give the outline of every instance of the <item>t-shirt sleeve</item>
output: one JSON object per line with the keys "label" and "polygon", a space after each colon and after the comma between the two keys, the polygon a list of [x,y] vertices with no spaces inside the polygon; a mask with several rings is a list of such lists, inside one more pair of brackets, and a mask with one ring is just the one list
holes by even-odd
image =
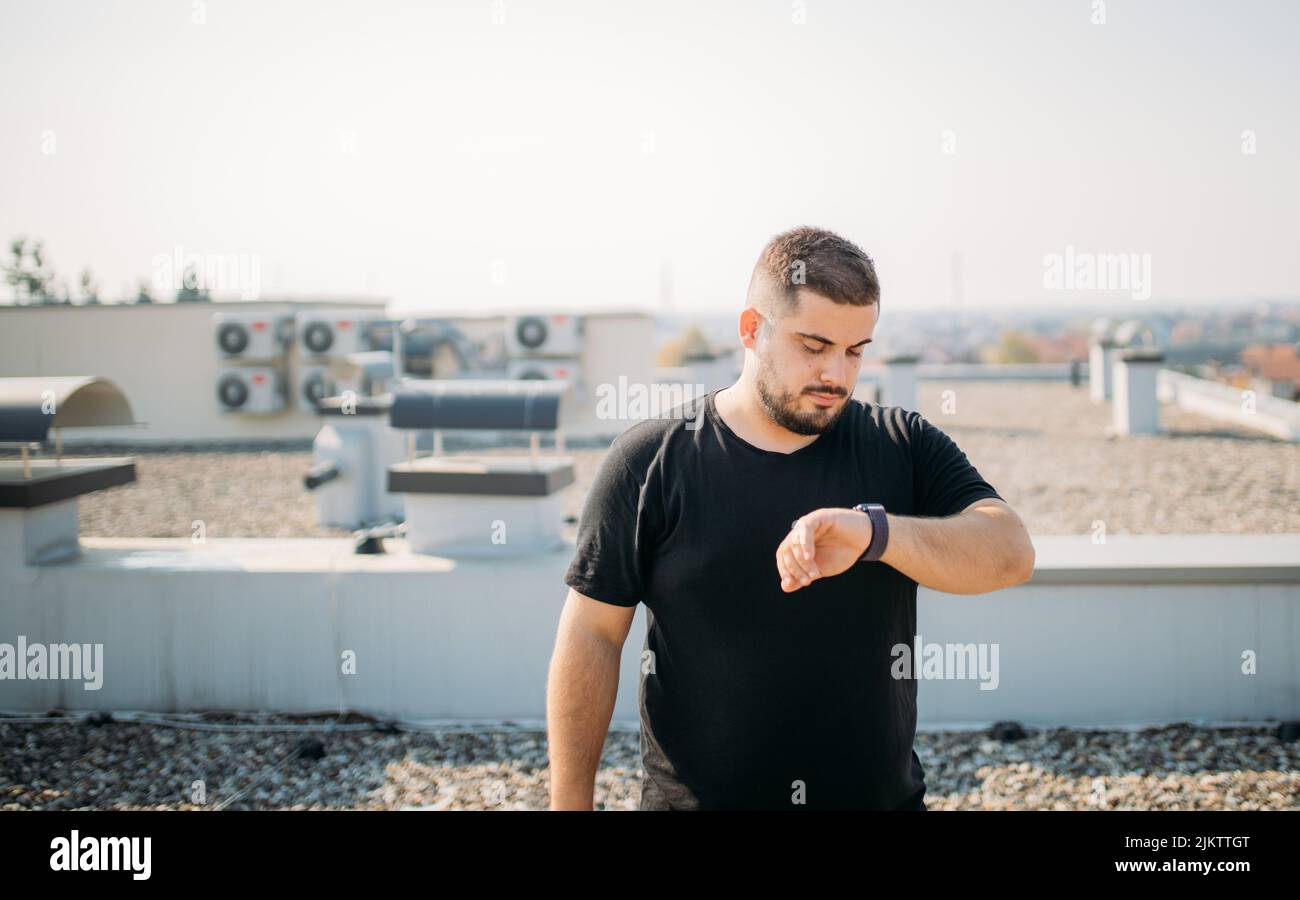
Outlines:
{"label": "t-shirt sleeve", "polygon": [[643,481],[629,468],[627,456],[616,443],[602,460],[579,517],[575,555],[564,576],[564,583],[587,597],[618,606],[634,606],[643,599],[646,582],[645,560],[649,558],[653,514],[647,503],[648,492],[643,489]]}
{"label": "t-shirt sleeve", "polygon": [[1003,499],[993,487],[980,474],[957,444],[940,429],[919,413],[914,413],[910,422],[913,459],[915,515],[941,517],[957,514],[977,500],[986,498]]}

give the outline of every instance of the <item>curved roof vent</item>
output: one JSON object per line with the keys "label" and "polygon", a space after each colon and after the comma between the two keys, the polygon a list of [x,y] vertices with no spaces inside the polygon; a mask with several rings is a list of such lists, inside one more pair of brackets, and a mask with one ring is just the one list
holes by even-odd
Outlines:
{"label": "curved roof vent", "polygon": [[38,376],[0,378],[0,443],[43,443],[48,440],[50,428],[120,426],[135,424],[129,404],[125,396],[113,382],[98,376]]}

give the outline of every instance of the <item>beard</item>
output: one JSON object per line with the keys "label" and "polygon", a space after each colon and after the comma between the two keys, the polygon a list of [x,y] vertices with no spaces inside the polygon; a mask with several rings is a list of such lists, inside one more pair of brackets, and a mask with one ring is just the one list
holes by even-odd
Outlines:
{"label": "beard", "polygon": [[848,406],[846,395],[840,393],[841,400],[838,406],[833,408],[819,408],[810,413],[800,410],[803,396],[808,393],[807,389],[795,394],[788,393],[781,388],[773,370],[769,367],[766,358],[760,358],[756,387],[761,404],[773,422],[791,432],[803,435],[822,434],[835,424]]}

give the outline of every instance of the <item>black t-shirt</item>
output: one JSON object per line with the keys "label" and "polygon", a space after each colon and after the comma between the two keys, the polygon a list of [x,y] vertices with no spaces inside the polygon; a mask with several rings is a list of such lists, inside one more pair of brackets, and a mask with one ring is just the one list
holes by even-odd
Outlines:
{"label": "black t-shirt", "polygon": [[646,605],[647,632],[639,669],[640,745],[644,772],[641,809],[923,809],[924,774],[913,747],[916,719],[916,679],[891,677],[894,645],[915,643],[917,583],[882,562],[858,563],[840,575],[819,579],[791,593],[782,592],[774,554],[794,518],[818,508],[879,501],[889,513],[922,516],[954,515],[980,498],[1000,498],[951,439],[917,412],[852,400],[833,427],[791,454],[761,449],[743,440],[723,422],[714,405],[714,392],[693,399],[662,417],[639,421],[617,437],[603,459],[579,520],[576,554],[563,579],[567,585],[595,600],[622,606]]}

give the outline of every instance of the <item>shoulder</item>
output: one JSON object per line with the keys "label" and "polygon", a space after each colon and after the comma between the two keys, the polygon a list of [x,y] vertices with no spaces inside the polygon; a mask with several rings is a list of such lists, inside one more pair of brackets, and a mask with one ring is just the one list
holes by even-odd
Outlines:
{"label": "shoulder", "polygon": [[701,395],[675,405],[662,411],[660,415],[639,420],[620,433],[610,445],[607,457],[625,465],[634,473],[644,474],[668,453],[673,444],[694,432],[705,419],[705,397]]}
{"label": "shoulder", "polygon": [[928,460],[932,457],[958,452],[955,443],[945,431],[917,410],[896,406],[855,402],[860,408],[855,426],[866,440],[880,442],[893,447],[910,458],[917,460]]}
{"label": "shoulder", "polygon": [[918,411],[896,406],[865,402],[850,398],[850,406],[844,414],[852,428],[860,435],[873,440],[881,440],[903,448],[910,448],[921,436],[924,418]]}

